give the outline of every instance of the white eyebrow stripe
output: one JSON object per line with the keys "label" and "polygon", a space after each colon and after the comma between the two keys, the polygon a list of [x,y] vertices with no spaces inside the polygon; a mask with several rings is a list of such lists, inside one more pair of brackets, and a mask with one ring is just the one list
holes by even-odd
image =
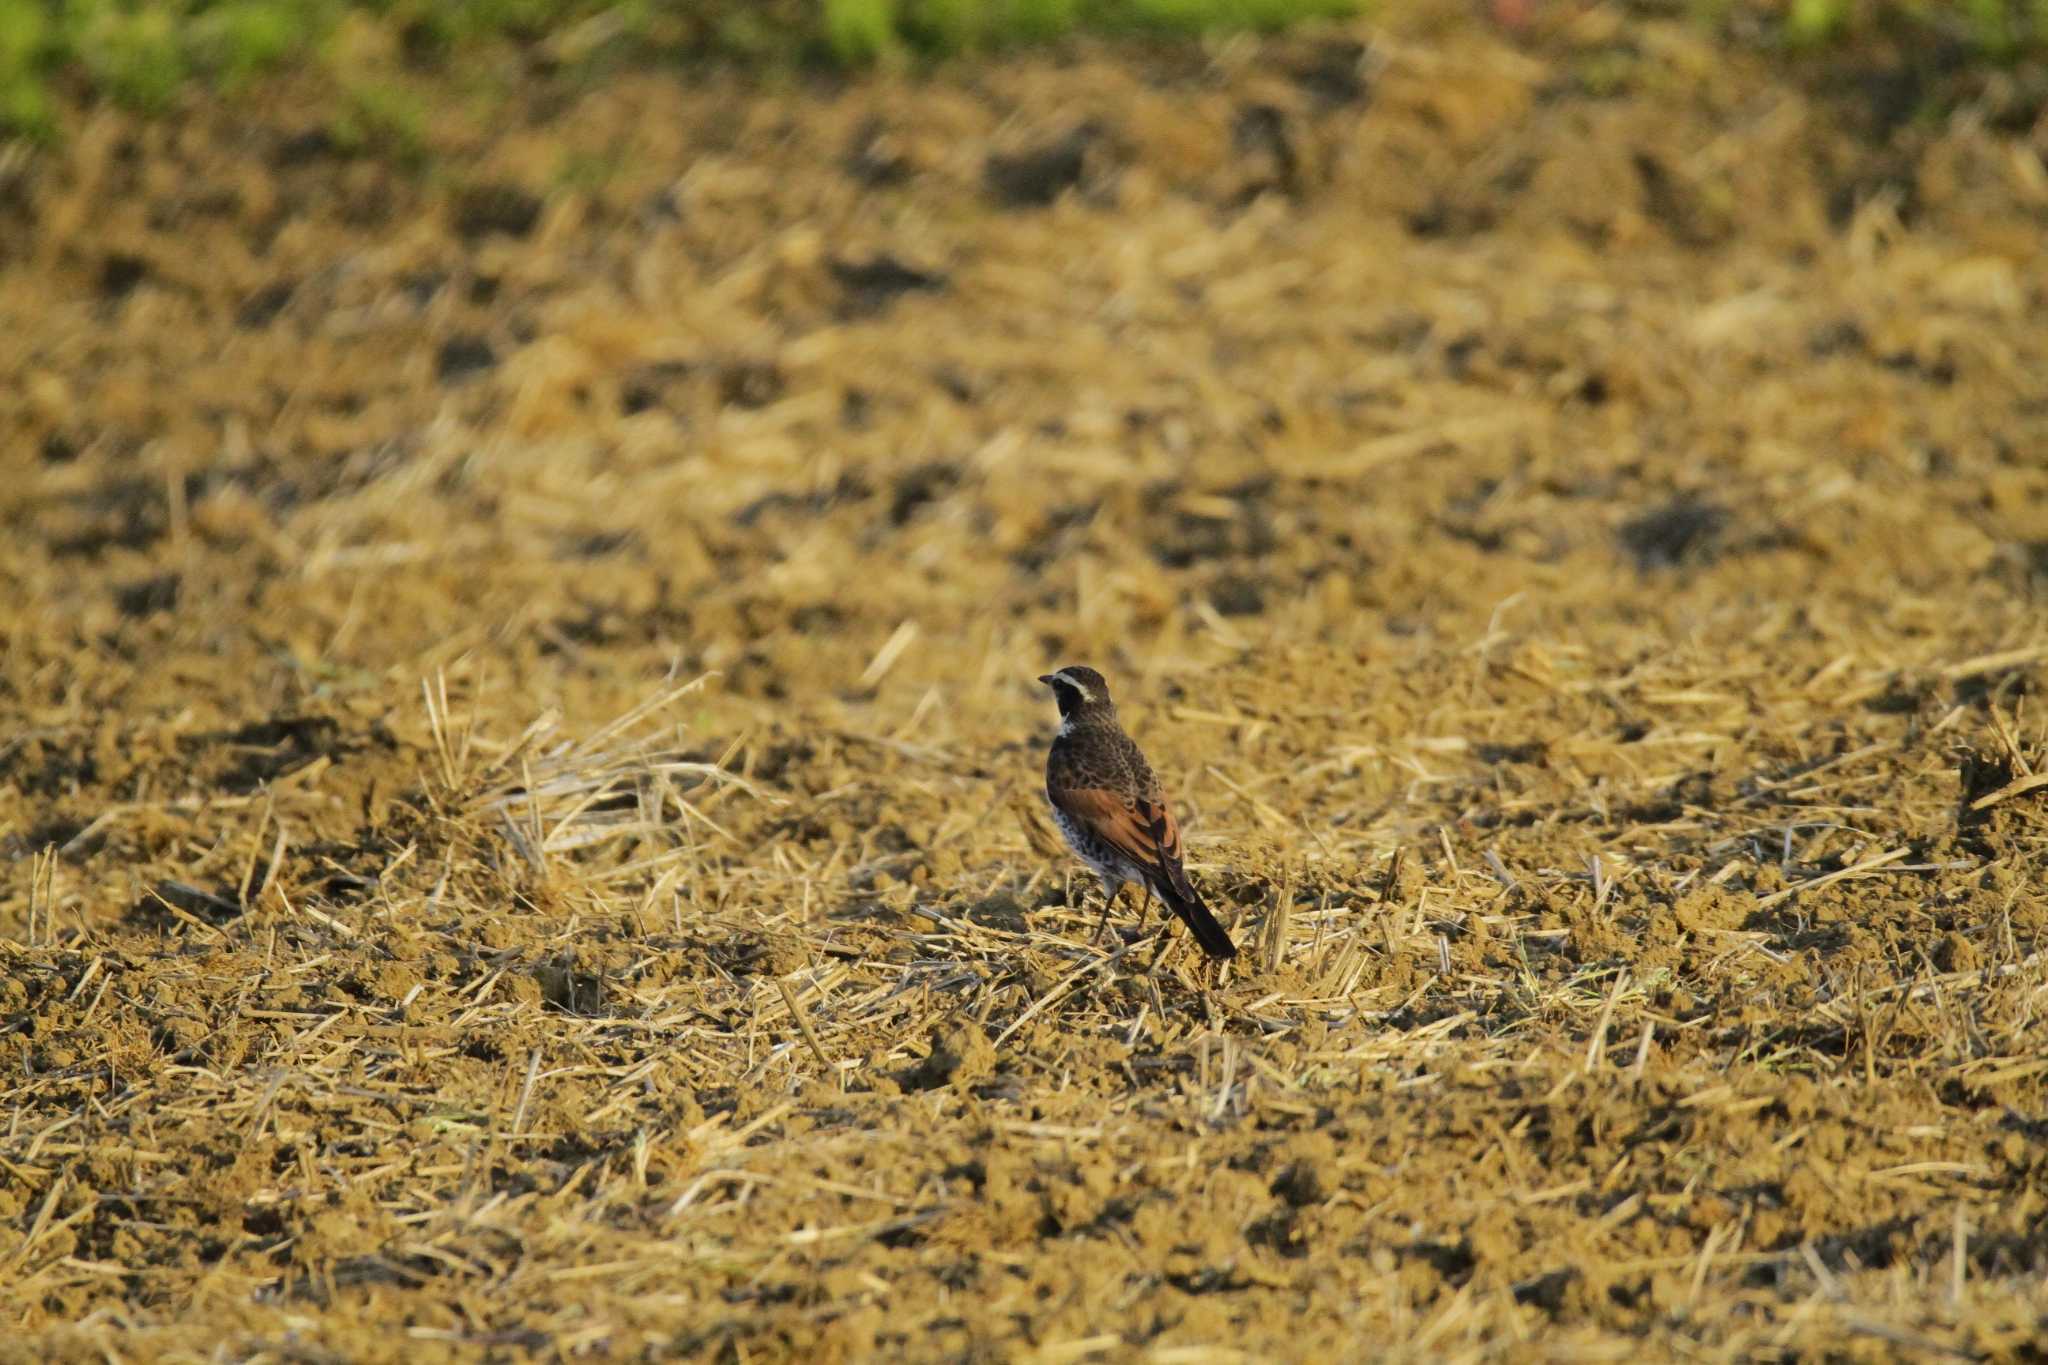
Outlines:
{"label": "white eyebrow stripe", "polygon": [[1064,670],[1060,670],[1053,675],[1058,680],[1073,688],[1079,695],[1082,701],[1091,703],[1095,700],[1092,692],[1084,685],[1075,680],[1071,675]]}

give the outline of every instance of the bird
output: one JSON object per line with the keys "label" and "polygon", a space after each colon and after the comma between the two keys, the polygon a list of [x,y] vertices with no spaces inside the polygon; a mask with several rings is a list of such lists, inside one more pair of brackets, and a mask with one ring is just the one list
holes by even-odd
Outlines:
{"label": "bird", "polygon": [[1145,909],[1154,895],[1189,928],[1201,948],[1213,959],[1230,959],[1237,951],[1227,932],[1208,910],[1183,868],[1179,828],[1163,787],[1138,746],[1123,730],[1106,682],[1099,672],[1085,665],[1069,665],[1036,679],[1053,690],[1061,718],[1046,761],[1046,792],[1055,823],[1070,848],[1100,879],[1106,901],[1098,936],[1123,885],[1137,882],[1147,890]]}

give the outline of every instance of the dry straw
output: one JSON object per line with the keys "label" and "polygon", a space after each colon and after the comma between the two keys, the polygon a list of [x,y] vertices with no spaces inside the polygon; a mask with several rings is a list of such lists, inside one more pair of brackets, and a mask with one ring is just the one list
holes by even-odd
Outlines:
{"label": "dry straw", "polygon": [[[2047,834],[2040,554],[2040,165],[2007,110],[1864,138],[1865,117],[1687,29],[1596,5],[1525,41],[1417,19],[1155,56],[1092,50],[826,91],[626,72],[485,130],[436,113],[464,183],[387,172],[199,106],[160,126],[97,110],[23,201],[53,256],[0,275],[0,317],[37,319],[0,404],[37,477],[0,482],[0,706],[0,1249],[1,1358],[1178,1359],[2019,1355],[2039,1337]],[[1226,972],[1155,945],[1126,903],[1103,937],[1037,794],[1050,716],[1029,677],[1075,660],[1103,667],[1183,813],[1189,867],[1244,949]],[[987,161],[1037,153],[1061,185],[1046,205],[999,202]]]}

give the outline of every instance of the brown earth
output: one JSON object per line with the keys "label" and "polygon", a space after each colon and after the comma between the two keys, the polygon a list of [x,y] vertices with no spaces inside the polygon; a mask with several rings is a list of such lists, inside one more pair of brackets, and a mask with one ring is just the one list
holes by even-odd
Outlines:
{"label": "brown earth", "polygon": [[[1355,1356],[2038,1357],[2048,1325],[2044,660],[2048,660],[2048,131],[1986,98],[1941,121],[1901,121],[1887,68],[1788,71],[1595,7],[1518,47],[1461,20],[1148,53],[1102,47],[831,85],[656,74],[436,113],[428,169],[339,154],[284,86],[256,110],[197,104],[161,122],[82,112],[65,150],[0,166],[1,585],[0,976],[0,1358],[1309,1359]],[[1220,977],[1182,949],[1155,972],[1129,907],[1116,954],[1037,809],[1048,665],[1102,666],[1183,808],[1193,869],[1246,949]]]}

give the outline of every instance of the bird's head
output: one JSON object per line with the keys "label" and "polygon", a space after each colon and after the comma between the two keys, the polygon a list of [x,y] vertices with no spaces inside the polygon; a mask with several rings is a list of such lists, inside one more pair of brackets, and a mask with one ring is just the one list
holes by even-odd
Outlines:
{"label": "bird's head", "polygon": [[1052,689],[1064,723],[1095,714],[1114,715],[1114,707],[1105,680],[1098,671],[1083,665],[1068,665],[1048,675],[1039,676],[1038,681]]}

